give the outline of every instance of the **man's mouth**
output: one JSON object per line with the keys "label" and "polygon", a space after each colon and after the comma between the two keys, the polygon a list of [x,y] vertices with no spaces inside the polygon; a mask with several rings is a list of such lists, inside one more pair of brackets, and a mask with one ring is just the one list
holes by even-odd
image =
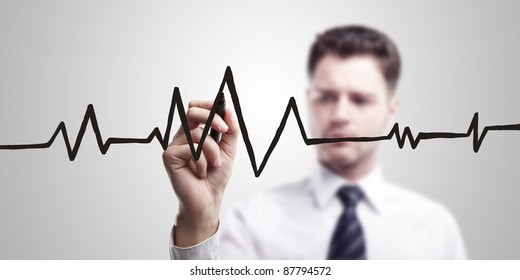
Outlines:
{"label": "man's mouth", "polygon": [[330,133],[326,133],[326,138],[351,138],[356,136],[352,133],[348,132],[334,132]]}
{"label": "man's mouth", "polygon": [[[352,138],[356,136],[352,133],[348,132],[329,132],[331,133],[326,133],[325,136],[327,138],[337,138],[335,139],[342,138]],[[329,144],[332,145],[334,147],[344,147],[350,145],[352,145],[353,142],[347,141],[343,141],[341,142],[337,142]]]}

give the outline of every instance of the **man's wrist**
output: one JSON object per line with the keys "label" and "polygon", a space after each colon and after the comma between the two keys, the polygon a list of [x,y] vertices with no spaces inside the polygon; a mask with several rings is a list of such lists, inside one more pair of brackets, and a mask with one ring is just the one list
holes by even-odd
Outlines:
{"label": "man's wrist", "polygon": [[204,217],[192,217],[179,213],[177,216],[177,221],[174,230],[174,245],[180,247],[188,247],[193,246],[202,242],[206,240],[215,234],[218,229],[219,223],[219,215]]}

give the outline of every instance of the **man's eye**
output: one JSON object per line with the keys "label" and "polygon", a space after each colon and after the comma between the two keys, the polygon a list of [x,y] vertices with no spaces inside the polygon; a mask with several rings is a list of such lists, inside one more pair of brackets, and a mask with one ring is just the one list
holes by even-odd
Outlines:
{"label": "man's eye", "polygon": [[327,103],[333,100],[332,99],[331,97],[327,95],[322,95],[324,96],[319,96],[321,97],[317,100],[322,103]]}
{"label": "man's eye", "polygon": [[323,103],[329,103],[334,101],[334,96],[330,94],[321,94],[318,98],[318,102]]}
{"label": "man's eye", "polygon": [[352,97],[353,102],[357,105],[367,105],[369,102],[370,101],[366,98],[362,97],[354,97],[353,99]]}

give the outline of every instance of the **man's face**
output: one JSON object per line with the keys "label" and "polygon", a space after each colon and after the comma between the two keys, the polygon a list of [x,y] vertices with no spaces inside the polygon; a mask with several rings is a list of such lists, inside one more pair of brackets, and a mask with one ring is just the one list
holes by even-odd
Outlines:
{"label": "man's face", "polygon": [[[343,58],[333,55],[326,55],[318,62],[310,79],[310,84],[307,94],[308,105],[311,116],[311,129],[314,137],[325,138],[360,137],[365,137],[386,135],[388,126],[393,119],[398,102],[390,92],[377,59],[368,55],[360,55]],[[338,172],[358,168],[369,170],[377,163],[377,152],[378,142],[343,142],[318,145],[318,156],[321,163]]]}

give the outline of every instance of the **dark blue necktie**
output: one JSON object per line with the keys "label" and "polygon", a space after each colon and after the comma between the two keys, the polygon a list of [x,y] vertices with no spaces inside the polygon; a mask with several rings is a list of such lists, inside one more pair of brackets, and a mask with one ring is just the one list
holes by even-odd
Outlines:
{"label": "dark blue necktie", "polygon": [[343,186],[337,193],[344,207],[344,210],[338,221],[332,237],[327,258],[336,260],[345,259],[355,260],[358,259],[366,259],[366,255],[365,244],[362,227],[357,217],[356,211],[356,207],[359,201],[363,199],[364,195],[361,189],[356,186]]}

